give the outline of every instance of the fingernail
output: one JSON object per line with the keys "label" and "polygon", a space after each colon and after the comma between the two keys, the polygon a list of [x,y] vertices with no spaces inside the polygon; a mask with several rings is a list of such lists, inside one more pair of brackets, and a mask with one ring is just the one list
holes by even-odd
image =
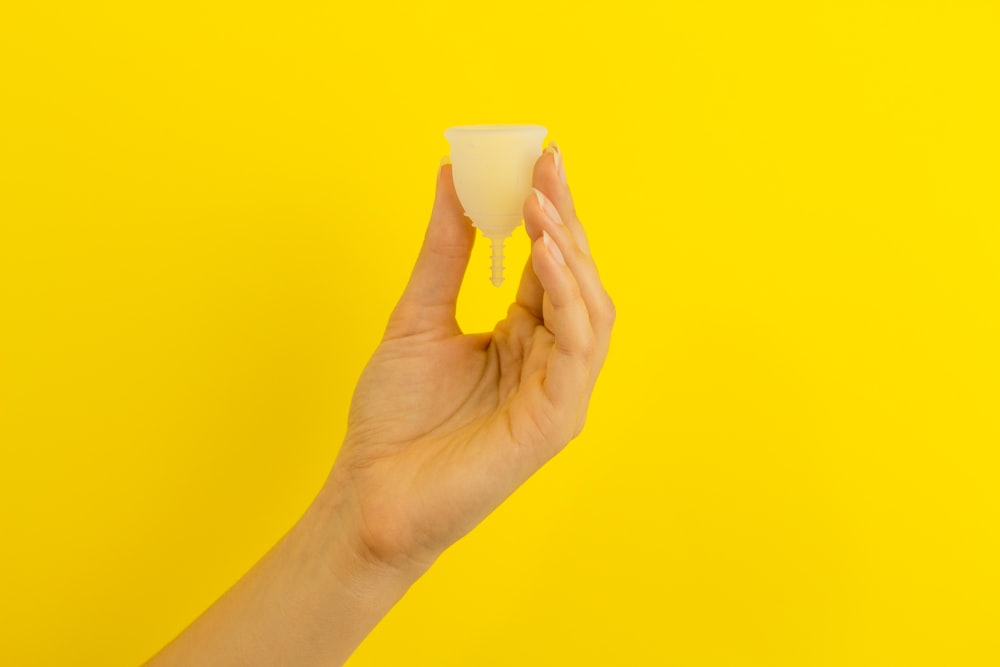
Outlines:
{"label": "fingernail", "polygon": [[439,167],[439,174],[442,168],[446,165],[450,165],[451,163],[450,157],[449,155],[445,155],[441,160]]}
{"label": "fingernail", "polygon": [[553,155],[554,166],[559,177],[564,184],[566,183],[566,176],[560,148],[556,142],[552,141],[548,145],[544,151]]}
{"label": "fingernail", "polygon": [[547,250],[551,253],[558,263],[565,266],[566,262],[563,255],[558,247],[552,239],[548,232],[543,230],[543,242]]}
{"label": "fingernail", "polygon": [[550,200],[539,190],[537,188],[533,188],[540,206],[543,212],[548,217],[556,224],[564,224],[557,210]]}

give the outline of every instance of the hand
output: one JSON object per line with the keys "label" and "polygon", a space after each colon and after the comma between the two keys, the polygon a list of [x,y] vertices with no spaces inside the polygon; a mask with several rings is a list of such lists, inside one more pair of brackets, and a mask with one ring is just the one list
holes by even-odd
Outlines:
{"label": "hand", "polygon": [[491,333],[463,335],[455,318],[456,300],[474,243],[475,231],[462,209],[454,189],[450,164],[439,171],[435,201],[425,240],[408,285],[391,316],[382,341],[359,380],[351,406],[347,436],[321,497],[330,497],[356,535],[364,557],[378,563],[426,569],[441,552],[477,524],[582,430],[591,393],[607,353],[616,310],[601,282],[571,196],[558,149],[552,144],[534,165],[533,184],[537,191],[524,201],[525,228],[532,241],[531,257],[523,272],[515,301]]}
{"label": "hand", "polygon": [[457,199],[449,165],[440,170],[436,198],[426,238],[409,283],[391,317],[383,339],[357,384],[345,441],[324,488],[300,520],[243,578],[150,661],[149,665],[340,665],[440,553],[468,531],[582,429],[591,392],[607,352],[615,310],[599,279],[566,184],[558,151],[551,146],[536,163],[533,181],[540,195],[531,195],[523,206],[527,232],[532,240],[531,258],[524,270],[515,303],[491,334],[462,335],[455,318],[455,302],[474,242],[474,232]]}

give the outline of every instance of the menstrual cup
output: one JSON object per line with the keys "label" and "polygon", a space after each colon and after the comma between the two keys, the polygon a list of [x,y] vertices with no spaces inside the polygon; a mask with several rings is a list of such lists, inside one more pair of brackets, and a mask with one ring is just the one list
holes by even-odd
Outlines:
{"label": "menstrual cup", "polygon": [[492,243],[492,284],[498,287],[503,283],[503,249],[505,240],[522,221],[522,209],[524,201],[531,192],[533,166],[541,151],[541,143],[548,132],[545,127],[534,125],[469,125],[448,128],[444,134],[449,143],[455,189],[466,214]]}

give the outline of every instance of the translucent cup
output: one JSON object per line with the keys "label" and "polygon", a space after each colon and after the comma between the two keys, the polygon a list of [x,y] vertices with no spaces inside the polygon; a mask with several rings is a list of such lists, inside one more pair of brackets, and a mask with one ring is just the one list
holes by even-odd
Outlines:
{"label": "translucent cup", "polygon": [[453,167],[453,176],[457,194],[466,214],[492,243],[492,282],[496,287],[503,283],[503,248],[505,240],[522,221],[522,209],[525,199],[531,194],[533,165],[541,153],[541,143],[547,134],[546,128],[536,125],[469,125],[448,128],[444,134],[450,145],[450,157]]}

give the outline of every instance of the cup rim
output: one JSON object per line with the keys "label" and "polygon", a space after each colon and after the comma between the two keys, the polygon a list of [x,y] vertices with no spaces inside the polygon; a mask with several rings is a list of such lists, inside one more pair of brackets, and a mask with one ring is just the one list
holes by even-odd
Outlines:
{"label": "cup rim", "polygon": [[446,133],[456,132],[461,133],[493,133],[516,132],[522,132],[528,130],[534,130],[547,131],[544,126],[531,124],[482,124],[480,125],[464,125],[454,126],[447,128]]}

